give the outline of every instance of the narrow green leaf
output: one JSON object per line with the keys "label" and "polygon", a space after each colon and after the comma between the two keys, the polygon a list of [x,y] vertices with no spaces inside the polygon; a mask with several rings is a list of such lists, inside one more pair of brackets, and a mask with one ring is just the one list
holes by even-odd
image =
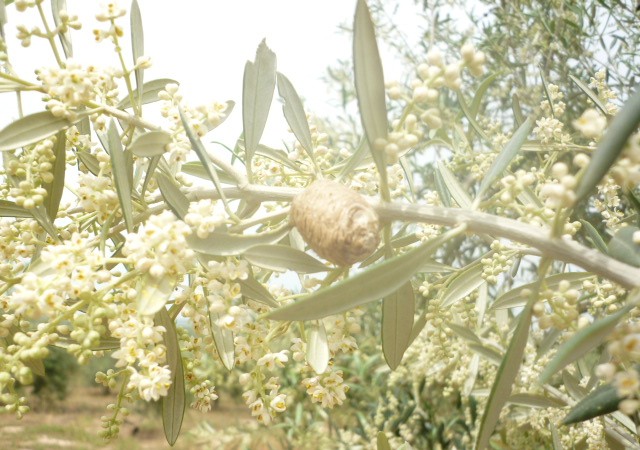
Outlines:
{"label": "narrow green leaf", "polygon": [[469,343],[469,349],[478,354],[482,356],[490,362],[496,365],[500,365],[503,360],[503,355],[496,350],[488,347],[484,345],[473,343]]}
{"label": "narrow green leaf", "polygon": [[160,162],[162,156],[155,156],[150,158],[147,168],[146,168],[144,180],[142,186],[140,190],[140,197],[144,199],[149,183],[153,177]]}
{"label": "narrow green leaf", "polygon": [[267,289],[251,275],[247,279],[238,281],[241,288],[241,292],[243,296],[271,307],[278,307],[279,305]]}
{"label": "narrow green leaf", "polygon": [[566,389],[569,394],[573,399],[578,400],[582,399],[586,394],[586,389],[580,385],[579,380],[571,374],[565,370],[562,373],[562,382]]}
{"label": "narrow green leaf", "polygon": [[254,62],[247,61],[244,69],[242,101],[243,112],[243,125],[247,167],[250,171],[251,162],[264,130],[274,93],[276,82],[276,55],[267,47],[265,39],[258,46]]}
{"label": "narrow green leaf", "polygon": [[404,284],[416,273],[423,258],[427,257],[441,245],[461,232],[461,228],[455,228],[405,253],[370,267],[357,274],[330,286],[319,290],[295,302],[268,313],[266,317],[277,320],[309,320],[316,319],[339,313],[372,301],[381,299],[397,290]]}
{"label": "narrow green leaf", "polygon": [[369,144],[374,162],[381,177],[386,177],[386,160],[384,151],[376,148],[376,139],[387,139],[388,129],[388,123],[383,70],[375,34],[375,28],[365,0],[358,0],[354,20],[353,54],[354,74],[354,79],[357,101],[364,132]]}
{"label": "narrow green leaf", "polygon": [[478,450],[484,450],[488,446],[490,438],[498,421],[500,413],[503,407],[508,400],[511,393],[513,383],[521,365],[525,348],[529,335],[533,307],[538,296],[531,295],[531,297],[520,315],[518,319],[518,324],[514,332],[510,343],[500,365],[495,379],[491,389],[485,410],[482,417],[475,448]]}
{"label": "narrow green leaf", "polygon": [[157,278],[153,277],[147,273],[139,279],[136,288],[137,293],[136,302],[137,310],[139,314],[148,316],[156,314],[160,309],[164,308],[173,291],[174,287],[172,280],[168,277]]}
{"label": "narrow green leaf", "polygon": [[13,202],[6,200],[0,199],[0,217],[30,218],[33,217],[29,210],[17,205]]}
{"label": "narrow green leaf", "polygon": [[37,207],[29,210],[32,216],[49,235],[56,240],[58,240],[58,233],[52,221],[47,213],[46,209],[42,205]]}
{"label": "narrow green leaf", "polygon": [[603,239],[593,225],[589,222],[585,220],[581,219],[580,222],[588,237],[597,249],[604,254],[608,253],[607,245]]}
{"label": "narrow green leaf", "polygon": [[244,258],[252,264],[271,270],[280,271],[291,270],[300,273],[315,273],[330,270],[325,264],[304,252],[285,245],[271,245],[270,244],[252,246],[243,253]]}
{"label": "narrow green leaf", "polygon": [[116,189],[122,211],[128,231],[131,232],[134,226],[131,182],[129,176],[130,167],[127,166],[127,162],[122,145],[119,134],[114,121],[111,119],[107,135],[113,175]]}
{"label": "narrow green leaf", "polygon": [[67,119],[54,116],[51,112],[47,111],[37,113],[31,114],[17,120],[8,125],[0,131],[0,151],[5,151],[14,150],[18,148],[38,142],[74,124]]}
{"label": "narrow green leaf", "polygon": [[166,440],[172,447],[175,443],[180,433],[186,407],[186,397],[183,364],[175,325],[174,321],[170,318],[166,310],[162,307],[155,316],[155,321],[156,325],[163,326],[166,330],[163,336],[163,341],[166,348],[166,359],[172,374],[172,383],[167,395],[161,399],[163,426]]}
{"label": "narrow green leaf", "polygon": [[563,450],[563,447],[556,426],[552,423],[549,424],[551,430],[552,440],[553,450]]}
{"label": "narrow green leaf", "polygon": [[606,337],[611,333],[617,324],[633,307],[632,305],[627,305],[616,312],[606,317],[595,321],[589,325],[579,330],[569,339],[560,346],[553,358],[539,377],[540,383],[545,383],[555,374],[572,362],[578,359],[594,348],[601,344]]}
{"label": "narrow green leaf", "polygon": [[480,84],[474,95],[474,97],[469,108],[470,114],[475,118],[476,118],[480,108],[484,95],[492,83],[502,74],[499,72],[495,72],[484,79]]}
{"label": "narrow green leaf", "polygon": [[311,159],[313,159],[313,144],[308,122],[301,99],[292,84],[282,73],[277,72],[277,81],[278,93],[284,102],[283,107],[283,113],[291,130],[300,144],[305,150]]}
{"label": "narrow green leaf", "polygon": [[584,421],[606,414],[616,411],[622,398],[618,395],[617,388],[611,384],[605,384],[595,389],[573,407],[561,423],[568,425]]}
{"label": "narrow green leaf", "polygon": [[636,267],[640,267],[640,245],[635,242],[633,237],[634,233],[640,230],[638,227],[632,226],[627,226],[619,229],[610,240],[607,249],[607,253],[612,257],[618,260]]}
{"label": "narrow green leaf", "polygon": [[[133,63],[136,64],[139,58],[144,55],[144,37],[142,21],[140,9],[137,0],[133,0],[131,4],[130,15],[131,37]],[[136,101],[140,103],[143,92],[141,88],[143,85],[143,78],[144,70],[140,68],[136,68],[134,72],[135,74],[137,92]]]}
{"label": "narrow green leaf", "polygon": [[137,156],[142,157],[152,157],[161,155],[166,152],[166,147],[172,140],[171,135],[165,131],[161,130],[152,130],[139,135],[132,141],[127,149]]}
{"label": "narrow green leaf", "polygon": [[318,320],[307,324],[307,338],[306,361],[316,374],[321,374],[325,372],[328,366],[330,355],[325,327],[322,321]]}
{"label": "narrow green leaf", "polygon": [[467,119],[469,123],[474,130],[483,140],[487,142],[491,142],[491,141],[482,128],[477,122],[465,101],[463,96],[461,92],[458,92],[457,95],[458,101],[460,108]]}
{"label": "narrow green leaf", "polygon": [[64,189],[66,162],[66,135],[64,131],[59,131],[56,138],[56,142],[54,146],[53,151],[55,158],[52,171],[53,179],[51,183],[45,183],[44,187],[47,192],[47,196],[45,202],[45,208],[50,219],[54,221],[56,217]]}
{"label": "narrow green leaf", "polygon": [[[208,180],[210,179],[207,171],[204,167],[200,161],[192,161],[182,165],[181,171],[185,173],[199,178]],[[224,184],[235,184],[235,180],[224,172],[220,172],[218,175],[220,182]]]}
{"label": "narrow green leaf", "polygon": [[264,244],[272,244],[280,240],[289,232],[288,226],[273,231],[249,235],[232,234],[220,231],[215,231],[209,235],[206,239],[201,239],[194,235],[190,235],[187,239],[189,246],[194,250],[208,255],[221,256],[229,256],[242,254],[248,249],[254,246]]}
{"label": "narrow green leaf", "polygon": [[[60,16],[60,11],[67,10],[66,1],[64,0],[52,0],[51,3],[52,14],[56,27],[60,26],[62,22]],[[70,38],[69,29],[64,32],[60,31],[58,34],[64,53],[67,59],[73,57],[73,52],[72,43]]]}
{"label": "narrow green leaf", "polygon": [[292,161],[288,157],[287,153],[281,150],[271,148],[264,145],[260,144],[257,148],[255,153],[270,159],[283,165],[291,169],[296,171],[300,171],[300,168]]}
{"label": "narrow green leaf", "polygon": [[514,93],[512,96],[512,108],[516,125],[519,126],[525,121],[523,112],[522,111],[518,95]]}
{"label": "narrow green leaf", "polygon": [[[164,88],[169,84],[179,84],[178,82],[172,79],[162,78],[164,79],[158,79],[147,82],[142,85],[142,94],[140,103],[143,105],[155,102],[159,100],[158,95],[159,92],[166,89]],[[129,95],[127,95],[116,105],[120,109],[125,109],[131,107],[131,100]],[[135,89],[132,94],[133,98],[138,98],[140,95],[140,89]]]}
{"label": "narrow green leaf", "polygon": [[543,396],[538,394],[518,393],[510,396],[508,403],[523,406],[537,408],[561,408],[567,405],[566,403],[558,399]]}
{"label": "narrow green leaf", "polygon": [[463,326],[453,323],[447,322],[447,326],[459,336],[469,341],[477,344],[482,345],[482,341],[469,327]]}
{"label": "narrow green leaf", "polygon": [[[530,283],[513,289],[499,296],[490,307],[490,310],[505,309],[505,308],[522,307],[526,302],[524,295],[524,291],[528,290],[530,291],[535,288],[536,283]],[[581,286],[582,282],[595,276],[589,272],[567,272],[552,275],[544,279],[544,284],[547,288],[552,290],[557,288],[564,279],[570,282],[571,287]]]}
{"label": "narrow green leaf", "polygon": [[377,450],[392,450],[388,440],[384,432],[383,431],[379,431],[377,435],[376,442],[377,440]]}
{"label": "narrow green leaf", "polygon": [[471,208],[472,202],[470,197],[461,185],[453,173],[446,166],[443,161],[438,161],[437,164],[438,170],[444,183],[452,197],[458,204],[460,208],[467,209]]}
{"label": "narrow green leaf", "polygon": [[226,210],[229,215],[233,214],[229,208],[225,194],[222,188],[221,182],[216,169],[210,161],[205,148],[200,139],[195,133],[183,112],[181,108],[179,112],[183,127],[188,138],[201,163],[206,170],[224,205]]}
{"label": "narrow green leaf", "polygon": [[406,350],[411,343],[410,339],[414,321],[415,307],[415,296],[413,287],[411,282],[406,282],[395,292],[385,297],[383,301],[382,310],[382,348],[385,359],[389,367],[394,371],[400,364],[403,356]]}
{"label": "narrow green leaf", "polygon": [[599,99],[598,95],[592,90],[587,85],[577,78],[571,74],[568,75],[584,93],[592,100],[594,104],[605,116],[610,115],[607,111],[606,107],[603,102]]}
{"label": "narrow green leaf", "polygon": [[461,269],[451,277],[443,292],[441,300],[441,304],[443,308],[448,308],[470,294],[481,285],[486,282],[482,277],[483,270],[483,266],[481,262],[477,261]]}
{"label": "narrow green leaf", "polygon": [[532,129],[534,122],[532,117],[529,117],[514,133],[509,141],[495,159],[482,181],[476,198],[478,202],[484,195],[493,182],[506,170],[511,162],[517,155]]}
{"label": "narrow green leaf", "polygon": [[234,335],[232,331],[219,324],[220,316],[218,313],[210,311],[209,313],[211,334],[220,360],[226,369],[229,371],[233,370],[235,363],[235,356]]}
{"label": "narrow green leaf", "polygon": [[541,67],[539,69],[542,82],[543,89],[550,109],[551,116],[555,119],[555,114],[553,110],[553,103],[548,87],[544,73]]}
{"label": "narrow green leaf", "polygon": [[78,158],[91,173],[96,176],[98,175],[100,170],[99,163],[97,159],[93,154],[83,151],[79,151],[75,154]]}
{"label": "narrow green leaf", "polygon": [[434,170],[434,179],[436,190],[440,199],[445,207],[451,207],[451,196],[450,192],[447,188],[441,173],[439,169]]}
{"label": "narrow green leaf", "polygon": [[637,90],[629,99],[613,119],[594,153],[588,166],[579,182],[576,192],[577,203],[587,197],[601,180],[613,164],[624,148],[628,139],[637,128],[640,121],[640,90]]}
{"label": "narrow green leaf", "polygon": [[174,214],[180,219],[184,218],[188,211],[189,205],[189,201],[185,195],[180,190],[173,180],[163,173],[156,173],[156,179],[162,195],[165,201]]}
{"label": "narrow green leaf", "polygon": [[7,21],[7,17],[5,5],[5,2],[0,2],[0,37],[2,37],[2,39],[5,39],[4,26],[6,25]]}
{"label": "narrow green leaf", "polygon": [[29,358],[22,361],[33,373],[33,374],[37,375],[41,377],[46,377],[46,370],[42,359],[37,359]]}
{"label": "narrow green leaf", "polygon": [[359,167],[363,161],[367,160],[366,156],[370,154],[369,146],[366,138],[361,140],[358,146],[350,156],[342,163],[335,167],[342,165],[339,175],[338,173],[337,181],[341,181],[346,177],[352,174],[355,169]]}

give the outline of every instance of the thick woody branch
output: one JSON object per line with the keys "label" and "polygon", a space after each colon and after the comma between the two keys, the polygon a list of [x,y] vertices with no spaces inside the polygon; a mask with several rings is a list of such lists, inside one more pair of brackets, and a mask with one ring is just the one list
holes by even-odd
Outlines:
{"label": "thick woody branch", "polygon": [[[423,222],[451,227],[466,223],[469,232],[504,238],[529,246],[538,250],[544,255],[557,260],[573,264],[617,283],[626,288],[634,288],[640,286],[640,269],[628,265],[569,239],[551,238],[549,230],[513,220],[481,212],[455,208],[449,208],[396,202],[390,203],[382,203],[372,198],[370,201],[383,221]],[[246,200],[290,202],[302,190],[298,188],[278,187],[249,184],[240,189],[236,187],[224,188],[224,194],[229,198],[242,198]],[[213,189],[189,192],[186,196],[192,201],[208,198],[220,198],[219,193]],[[165,207],[159,205],[153,208],[154,212]],[[148,211],[143,218],[149,217]]]}

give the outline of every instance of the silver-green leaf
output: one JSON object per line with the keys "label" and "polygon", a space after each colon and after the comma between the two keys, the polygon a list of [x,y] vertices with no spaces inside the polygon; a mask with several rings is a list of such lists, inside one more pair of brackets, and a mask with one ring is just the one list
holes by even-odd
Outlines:
{"label": "silver-green leaf", "polygon": [[375,142],[379,139],[386,139],[388,132],[388,123],[383,70],[376,39],[375,28],[365,0],[358,0],[356,8],[354,23],[353,54],[355,87],[358,106],[364,131],[380,176],[386,176],[386,160],[384,150],[376,148]]}
{"label": "silver-green leaf", "polygon": [[134,155],[141,157],[152,157],[161,155],[165,153],[167,146],[172,140],[171,135],[165,131],[161,130],[152,130],[139,135],[132,141],[128,148]]}
{"label": "silver-green leaf", "polygon": [[265,127],[268,115],[272,101],[276,83],[276,54],[268,48],[264,39],[258,47],[254,62],[248,61],[245,66],[243,81],[242,106],[243,124],[247,167],[250,171],[252,158],[258,145]]}
{"label": "silver-green leaf", "polygon": [[155,316],[155,324],[165,327],[165,332],[163,336],[163,341],[166,347],[166,359],[171,371],[171,385],[166,396],[162,398],[162,411],[163,427],[166,439],[169,445],[173,446],[177,440],[180,433],[186,407],[186,399],[184,373],[183,364],[175,324],[168,314],[166,310],[162,307]]}
{"label": "silver-green leaf", "polygon": [[610,334],[621,319],[632,309],[632,305],[627,305],[615,313],[601,319],[595,321],[589,325],[581,329],[559,347],[553,358],[547,365],[545,369],[539,377],[540,383],[545,383],[555,374],[572,362],[578,359],[589,351],[601,344],[606,337]]}
{"label": "silver-green leaf", "polygon": [[253,246],[247,249],[243,255],[250,263],[269,270],[282,271],[291,270],[300,273],[315,273],[330,270],[325,264],[304,252],[285,245],[274,245],[265,244]]}
{"label": "silver-green leaf", "polygon": [[615,117],[609,126],[604,136],[598,145],[580,181],[576,190],[576,202],[580,201],[587,197],[601,180],[608,171],[623,150],[629,137],[634,133],[640,122],[640,90],[636,90]]}
{"label": "silver-green leaf", "polygon": [[482,277],[483,270],[483,266],[481,262],[477,261],[460,270],[453,275],[442,294],[441,302],[442,308],[447,308],[456,303],[471,293],[481,285],[486,282]]}
{"label": "silver-green leaf", "polygon": [[330,355],[326,332],[323,322],[320,320],[307,324],[307,338],[306,361],[316,374],[321,374],[325,372],[328,366]]}
{"label": "silver-green leaf", "polygon": [[54,146],[53,151],[55,158],[52,169],[53,179],[50,183],[45,183],[44,187],[47,192],[47,196],[45,202],[45,208],[50,219],[54,221],[57,215],[64,188],[66,164],[66,135],[64,131],[59,131],[56,137],[56,142]]}
{"label": "silver-green leaf", "polygon": [[383,313],[382,318],[382,346],[385,359],[390,368],[394,371],[400,364],[403,356],[411,341],[411,333],[413,328],[415,309],[415,301],[414,290],[411,282],[406,282],[395,292],[384,298],[382,309]]}
{"label": "silver-green leaf", "polygon": [[189,246],[194,250],[205,254],[217,256],[229,256],[241,254],[253,246],[264,244],[272,244],[283,238],[289,231],[289,227],[285,227],[272,231],[263,233],[244,235],[215,231],[209,234],[207,238],[201,239],[194,235],[190,235],[187,239]]}
{"label": "silver-green leaf", "polygon": [[277,72],[277,82],[278,92],[283,101],[283,113],[288,124],[296,138],[308,155],[313,159],[313,144],[308,122],[301,99],[290,81],[282,73]]}
{"label": "silver-green leaf", "polygon": [[49,110],[24,116],[8,125],[0,131],[0,151],[7,151],[16,149],[28,145],[33,144],[53,135],[59,131],[67,128],[74,123],[65,118],[54,116]]}
{"label": "silver-green leaf", "polygon": [[125,157],[125,154],[115,122],[111,120],[108,130],[107,137],[109,153],[111,160],[112,169],[116,190],[127,229],[130,233],[134,228],[133,214],[132,191],[129,175],[130,170],[128,158]]}
{"label": "silver-green leaf", "polygon": [[313,293],[299,300],[267,314],[268,318],[279,320],[308,320],[317,319],[342,312],[360,305],[383,298],[399,289],[405,283],[419,270],[420,262],[427,257],[441,245],[461,232],[462,228],[456,228],[413,249],[378,264],[372,266],[355,275]]}
{"label": "silver-green leaf", "polygon": [[234,336],[232,331],[219,324],[220,316],[218,313],[210,311],[209,314],[211,334],[220,360],[226,369],[230,371],[235,367],[235,355]]}

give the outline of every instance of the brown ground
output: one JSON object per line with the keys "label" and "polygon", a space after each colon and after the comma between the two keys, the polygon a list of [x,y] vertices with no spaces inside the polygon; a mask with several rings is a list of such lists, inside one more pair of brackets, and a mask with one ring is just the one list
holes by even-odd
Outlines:
{"label": "brown ground", "polygon": [[[106,443],[96,435],[101,429],[100,417],[107,414],[106,406],[116,397],[112,394],[105,395],[101,388],[74,387],[68,398],[52,407],[35,409],[20,420],[9,414],[0,415],[0,449],[13,450],[38,450],[61,449],[78,450],[98,448],[120,450],[167,449],[171,448],[165,440],[162,425],[162,419],[159,413],[152,408],[131,412],[121,430],[119,439]],[[206,421],[219,430],[229,426],[233,427],[253,422],[245,406],[222,400],[213,412],[203,413],[187,409],[180,438],[173,449],[214,448],[210,445],[198,445],[188,432],[201,422]]]}

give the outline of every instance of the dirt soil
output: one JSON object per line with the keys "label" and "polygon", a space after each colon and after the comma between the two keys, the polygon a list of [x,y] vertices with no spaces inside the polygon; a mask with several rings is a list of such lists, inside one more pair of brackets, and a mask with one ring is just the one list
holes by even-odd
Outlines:
{"label": "dirt soil", "polygon": [[[165,440],[160,412],[152,407],[141,410],[134,410],[126,419],[120,431],[120,438],[113,441],[106,442],[97,436],[101,426],[100,417],[108,414],[107,405],[115,400],[115,394],[105,394],[102,388],[73,388],[68,398],[63,401],[37,407],[20,420],[9,414],[0,415],[0,449],[15,450],[67,449],[72,450],[94,449],[94,448],[119,450],[150,449],[172,449]],[[204,420],[218,429],[239,426],[252,422],[249,412],[245,406],[222,400],[213,411],[204,414],[187,408],[180,438],[173,449],[205,448],[196,445],[187,433]]]}

